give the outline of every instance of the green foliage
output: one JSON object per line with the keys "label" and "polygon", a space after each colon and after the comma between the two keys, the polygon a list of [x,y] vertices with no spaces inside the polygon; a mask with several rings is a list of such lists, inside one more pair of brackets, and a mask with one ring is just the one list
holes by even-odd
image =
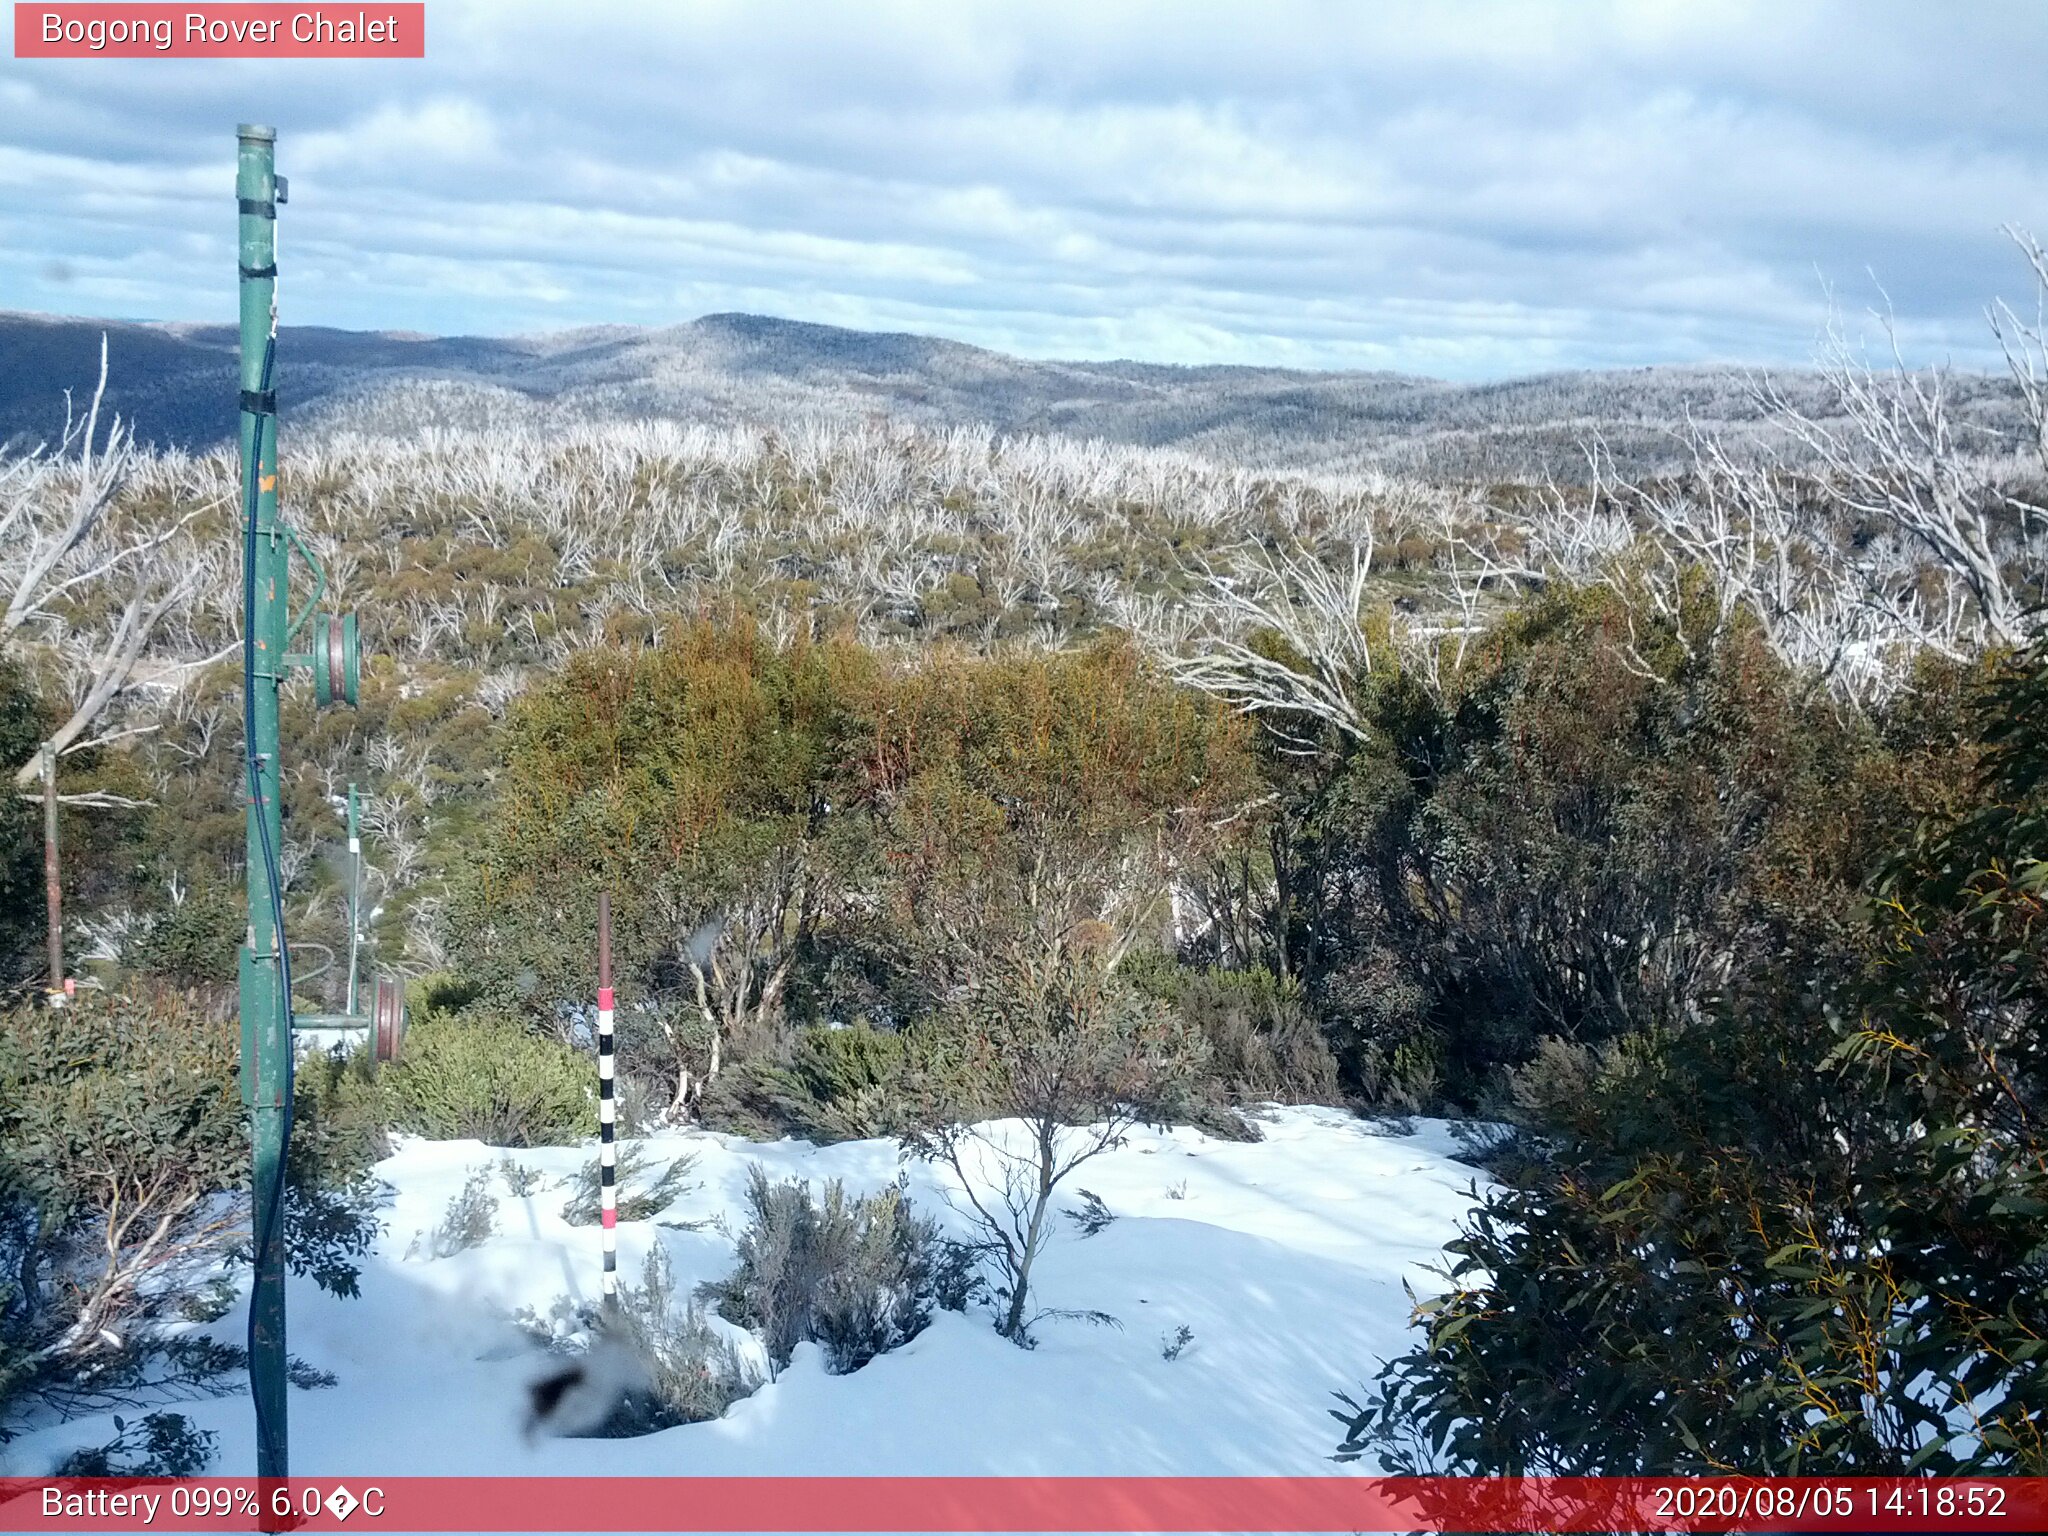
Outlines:
{"label": "green foliage", "polygon": [[1167,685],[1129,644],[1106,642],[1079,652],[971,661],[941,654],[904,673],[870,719],[854,758],[860,769],[856,798],[880,823],[889,920],[929,1008],[992,964],[1047,974],[1077,963],[1116,963],[1162,918],[1168,873],[1178,862],[1193,862],[1224,835],[1219,825],[1255,791],[1248,727],[1217,702]]}
{"label": "green foliage", "polygon": [[1307,1004],[1302,986],[1261,968],[1249,971],[1179,971],[1171,1000],[1207,1044],[1206,1074],[1227,1103],[1279,1102],[1328,1104],[1339,1100],[1338,1065]]}
{"label": "green foliage", "polygon": [[412,1022],[401,1057],[384,1068],[381,1076],[392,1128],[440,1139],[473,1138],[494,1146],[525,1147],[571,1141],[596,1132],[594,1063],[512,1018],[489,1012],[429,1013]]}
{"label": "green foliage", "polygon": [[696,1300],[679,1296],[665,1248],[657,1243],[649,1249],[640,1286],[620,1289],[618,1324],[624,1341],[645,1378],[626,1399],[604,1431],[613,1437],[646,1434],[677,1425],[715,1420],[758,1387],[758,1378],[743,1362],[733,1343],[711,1325]]}
{"label": "green foliage", "polygon": [[119,1477],[181,1478],[202,1475],[216,1453],[218,1435],[198,1429],[182,1414],[154,1411],[131,1427],[121,1416],[114,1416],[115,1438],[95,1448],[74,1452],[55,1469],[53,1476],[102,1478]]}
{"label": "green foliage", "polygon": [[2039,1473],[2048,1468],[2048,1248],[2041,1216],[2048,1211],[2048,1051],[2040,1029],[2048,1010],[2048,658],[2036,654],[2003,670],[1973,705],[1984,752],[1973,792],[1932,816],[1886,861],[1852,942],[1801,944],[1731,986],[1701,1019],[1676,1021],[1597,1058],[1554,1059],[1544,1075],[1582,1095],[1573,1111],[1552,1103],[1551,1155],[1528,1162],[1483,1202],[1452,1249],[1454,1291],[1417,1309],[1426,1342],[1391,1365],[1364,1404],[1347,1403],[1347,1453],[1371,1449],[1397,1468],[1489,1473]]}
{"label": "green foliage", "polygon": [[897,1134],[913,1117],[909,1079],[909,1054],[903,1035],[862,1025],[839,1028],[813,1027],[798,1031],[789,1064],[752,1061],[722,1079],[705,1103],[705,1123],[736,1126],[764,1135],[793,1135],[822,1143]]}
{"label": "green foliage", "polygon": [[225,881],[206,879],[194,885],[178,902],[166,902],[146,919],[144,929],[123,959],[140,969],[182,984],[235,982],[238,972],[237,952],[248,920],[241,891]]}
{"label": "green foliage", "polygon": [[390,1108],[380,1083],[378,1066],[367,1049],[311,1053],[297,1061],[291,1157],[305,1182],[331,1187],[347,1186],[364,1177],[373,1164],[389,1154]]}
{"label": "green foliage", "polygon": [[863,1026],[838,1029],[819,1028],[803,1031],[798,1037],[790,1071],[809,1096],[821,1104],[836,1105],[858,1100],[864,1094],[897,1082],[903,1074],[907,1054],[900,1035]]}
{"label": "green foliage", "polygon": [[201,1014],[172,993],[132,993],[108,997],[82,996],[67,1008],[16,1008],[0,1016],[0,1173],[7,1191],[35,1201],[47,1219],[62,1223],[85,1211],[107,1213],[135,1200],[171,1174],[178,1189],[171,1208],[183,1212],[216,1190],[233,1187],[244,1163],[242,1112],[235,1072],[238,1038],[231,1022]]}
{"label": "green foliage", "polygon": [[835,769],[847,700],[873,662],[856,649],[828,645],[776,647],[749,625],[698,623],[673,627],[655,647],[581,653],[554,683],[523,700],[510,723],[496,811],[475,858],[453,883],[448,927],[454,959],[500,1005],[521,1005],[543,1019],[559,1001],[587,994],[598,888],[612,889],[615,971],[623,994],[645,997],[682,986],[688,971],[687,939],[714,914],[765,903],[772,919],[746,963],[750,983],[741,1011],[774,1006],[788,977],[775,975],[813,919],[805,871],[824,854],[827,779]]}
{"label": "green foliage", "polygon": [[1495,1092],[1546,1036],[1592,1046],[1647,1025],[1686,1018],[1742,970],[1840,917],[1915,779],[1947,756],[1930,736],[1888,744],[1873,727],[1806,696],[1757,635],[1741,626],[1696,655],[1609,592],[1558,589],[1516,611],[1480,644],[1448,688],[1434,693],[1403,673],[1375,676],[1362,686],[1374,747],[1300,771],[1287,784],[1282,892],[1289,970],[1306,978],[1353,1087],[1369,1099],[1418,1110],[1442,1098],[1469,1105]]}
{"label": "green foliage", "polygon": [[890,1187],[873,1196],[850,1199],[839,1181],[827,1182],[819,1199],[800,1181],[773,1183],[758,1164],[750,1169],[748,1194],[752,1217],[739,1241],[736,1268],[722,1280],[706,1283],[699,1291],[728,1320],[759,1331],[775,1370],[787,1366],[797,1342],[818,1341],[833,1373],[847,1373],[916,1336],[928,1325],[934,1305],[964,1308],[969,1286],[964,1259],[943,1241],[934,1223],[914,1214],[900,1190]]}
{"label": "green foliage", "polygon": [[[620,1221],[642,1221],[659,1214],[692,1187],[686,1182],[696,1163],[694,1154],[670,1160],[654,1178],[647,1177],[648,1164],[643,1149],[630,1142],[618,1146],[615,1173],[616,1209]],[[561,1217],[572,1225],[595,1225],[601,1218],[601,1164],[595,1157],[582,1166],[574,1182],[571,1198],[562,1208]]]}
{"label": "green foliage", "polygon": [[[547,1022],[560,1002],[587,992],[597,889],[610,886],[626,1071],[636,1081],[674,1081],[671,1108],[739,1128],[834,1138],[892,1132],[903,1124],[898,1033],[954,997],[988,958],[1043,971],[1116,960],[1159,923],[1170,871],[1225,840],[1231,812],[1257,789],[1247,727],[1217,703],[1166,685],[1129,645],[1104,643],[1081,653],[974,659],[944,653],[896,667],[849,643],[771,645],[751,624],[702,622],[668,629],[650,646],[585,654],[514,713],[498,805],[475,858],[451,889],[450,949],[487,1000]],[[791,1028],[805,1020],[850,1018],[873,1027],[852,1032]]]}
{"label": "green foliage", "polygon": [[489,1190],[491,1170],[486,1167],[471,1170],[461,1190],[450,1201],[439,1224],[416,1243],[430,1259],[442,1259],[478,1246],[489,1240],[496,1230],[497,1201]]}
{"label": "green foliage", "polygon": [[[111,995],[85,994],[63,1009],[21,1007],[0,1014],[0,1275],[0,1403],[15,1394],[110,1393],[138,1375],[141,1361],[170,1347],[156,1328],[179,1294],[166,1280],[236,1256],[245,1243],[249,1139],[237,1081],[237,1028],[176,993],[138,988]],[[340,1294],[353,1294],[358,1259],[375,1234],[367,1190],[360,1185],[323,1187],[312,1164],[300,1164],[287,1191],[291,1269]]]}
{"label": "green foliage", "polygon": [[12,773],[34,754],[43,737],[44,725],[40,702],[23,667],[11,657],[0,655],[0,771],[11,788],[0,804],[0,987],[21,980],[32,969],[34,944],[43,927],[43,896],[41,876],[41,834],[37,807],[11,792]]}

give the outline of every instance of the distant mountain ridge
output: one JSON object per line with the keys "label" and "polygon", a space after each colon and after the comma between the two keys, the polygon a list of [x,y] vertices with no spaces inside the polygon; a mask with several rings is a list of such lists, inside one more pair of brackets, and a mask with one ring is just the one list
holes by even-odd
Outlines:
{"label": "distant mountain ridge", "polygon": [[[983,423],[1003,433],[1042,433],[1183,450],[1222,462],[1265,468],[1414,470],[1477,478],[1528,478],[1576,471],[1583,442],[1597,432],[1624,460],[1652,467],[1676,459],[1674,428],[1689,410],[1696,421],[1753,432],[1759,419],[1737,368],[1667,367],[1557,374],[1471,386],[1388,372],[1318,372],[1278,368],[1025,360],[939,337],[859,331],[751,314],[721,313],[666,328],[599,326],[520,338],[438,337],[289,326],[279,333],[278,388],[286,429],[404,434],[424,429],[524,428],[645,417],[724,425],[883,416],[934,428]],[[103,331],[111,354],[109,402],[146,442],[198,450],[229,439],[236,428],[236,329],[225,325],[103,321],[0,312],[0,443],[51,439],[62,425],[63,391],[90,392]],[[2003,385],[1988,379],[1964,381],[1985,413],[2000,415]],[[1794,387],[1812,390],[1810,376],[1792,375]]]}

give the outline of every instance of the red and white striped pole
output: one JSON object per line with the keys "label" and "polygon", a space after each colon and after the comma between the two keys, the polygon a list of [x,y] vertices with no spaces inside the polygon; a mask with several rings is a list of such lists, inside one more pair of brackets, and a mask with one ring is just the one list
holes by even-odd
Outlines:
{"label": "red and white striped pole", "polygon": [[602,1292],[604,1311],[608,1317],[617,1310],[615,1084],[614,1043],[615,1016],[611,969],[611,912],[608,892],[600,892],[598,914],[599,978],[597,1035],[599,1079],[601,1240],[603,1257]]}

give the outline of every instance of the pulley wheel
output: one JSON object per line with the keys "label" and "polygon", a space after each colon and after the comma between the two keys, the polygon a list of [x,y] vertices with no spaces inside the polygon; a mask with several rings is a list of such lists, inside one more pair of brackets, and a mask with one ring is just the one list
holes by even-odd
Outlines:
{"label": "pulley wheel", "polygon": [[375,984],[371,1022],[371,1040],[375,1061],[386,1062],[397,1059],[409,1020],[402,987],[396,980],[388,977],[379,977]]}

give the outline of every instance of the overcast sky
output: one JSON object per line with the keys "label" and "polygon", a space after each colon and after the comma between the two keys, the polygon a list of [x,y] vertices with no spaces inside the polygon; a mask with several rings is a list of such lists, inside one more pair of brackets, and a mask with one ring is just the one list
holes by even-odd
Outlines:
{"label": "overcast sky", "polygon": [[962,3],[538,4],[431,0],[424,62],[0,61],[0,308],[139,318],[226,320],[233,314],[233,125],[272,121],[293,195],[280,227],[286,323],[491,335],[608,322],[666,324],[725,309],[942,335],[1025,355],[1387,368],[1465,378],[1678,360],[1805,361],[1833,291],[1852,321],[1887,291],[1916,357],[1987,363],[1984,303],[2027,292],[2001,223],[2048,229],[2048,3],[1909,3],[1391,3]]}

